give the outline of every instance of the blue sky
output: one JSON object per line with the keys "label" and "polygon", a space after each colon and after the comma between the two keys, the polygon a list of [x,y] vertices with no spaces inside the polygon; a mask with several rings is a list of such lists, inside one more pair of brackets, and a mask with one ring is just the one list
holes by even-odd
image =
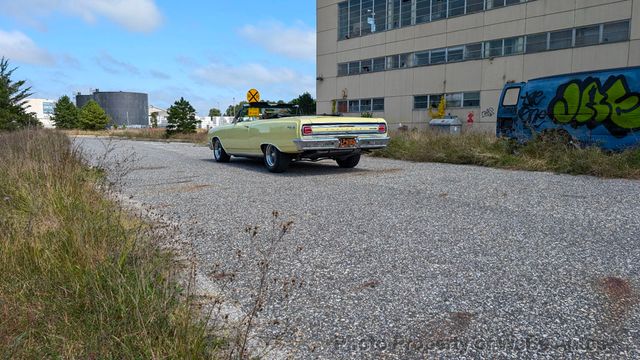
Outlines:
{"label": "blue sky", "polygon": [[182,96],[193,104],[200,115],[205,115],[210,107],[226,108],[234,100],[241,101],[250,87],[259,88],[264,99],[289,101],[307,90],[315,96],[315,1],[302,0],[245,1],[94,0],[0,0],[0,55],[10,59],[11,65],[19,68],[14,74],[14,79],[26,79],[33,88],[34,97],[56,99],[63,95],[73,95],[77,92],[87,93],[96,87],[102,91],[136,91],[149,93],[149,104],[165,108]]}

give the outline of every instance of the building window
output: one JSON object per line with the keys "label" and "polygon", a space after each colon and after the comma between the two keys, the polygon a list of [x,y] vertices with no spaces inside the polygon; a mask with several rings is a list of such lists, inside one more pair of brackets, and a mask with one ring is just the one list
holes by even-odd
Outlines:
{"label": "building window", "polygon": [[406,53],[408,54],[403,54],[399,55],[399,67],[402,68],[412,67],[412,54],[410,53]]}
{"label": "building window", "polygon": [[574,47],[629,40],[630,32],[630,24],[628,20],[617,22],[587,26],[577,29],[570,29],[503,39],[498,39],[486,42],[453,47],[408,53],[338,64],[338,76],[353,75],[378,71],[429,65],[433,65],[463,61],[514,55],[525,53],[530,54],[550,50],[555,50]]}
{"label": "building window", "polygon": [[388,14],[388,27],[387,27],[389,30],[397,28],[399,28],[400,14],[400,1],[402,0],[389,0],[388,9],[389,13]]}
{"label": "building window", "polygon": [[399,68],[399,55],[393,55],[387,57],[387,69],[395,69]]}
{"label": "building window", "polygon": [[481,44],[476,44],[466,45],[465,48],[465,60],[474,60],[481,59],[482,57],[482,44],[480,43]]}
{"label": "building window", "polygon": [[373,59],[373,70],[374,72],[383,71],[385,70],[385,58],[383,57],[379,57],[381,58],[377,58]]}
{"label": "building window", "polygon": [[439,49],[435,50],[430,51],[430,64],[438,64],[445,63],[446,61],[446,49]]}
{"label": "building window", "polygon": [[495,41],[490,41],[485,43],[485,58],[489,58],[501,56],[503,55],[503,40],[493,40]]}
{"label": "building window", "polygon": [[431,21],[434,21],[439,19],[446,18],[447,14],[447,0],[432,0],[431,3]]}
{"label": "building window", "polygon": [[368,60],[363,60],[359,63],[361,63],[361,73],[368,73],[372,71],[372,59],[366,59]]}
{"label": "building window", "polygon": [[361,34],[361,23],[360,19],[361,9],[361,4],[359,0],[357,1],[351,0],[349,8],[349,37],[359,37]]}
{"label": "building window", "polygon": [[476,12],[480,12],[484,10],[484,0],[466,0],[466,12],[467,14]]}
{"label": "building window", "polygon": [[486,8],[487,10],[501,7],[504,7],[504,1],[506,0],[487,0],[486,3]]}
{"label": "building window", "polygon": [[504,51],[503,55],[507,56],[508,55],[513,55],[520,54],[524,52],[524,37],[518,37],[514,38],[504,39]]}
{"label": "building window", "polygon": [[412,25],[412,0],[401,0],[401,20],[400,25],[403,27]]}
{"label": "building window", "polygon": [[349,21],[348,2],[346,1],[338,4],[338,39],[344,39],[348,38],[349,32]]}
{"label": "building window", "polygon": [[373,111],[384,111],[385,106],[384,105],[384,98],[376,98],[372,99],[372,107]]}
{"label": "building window", "polygon": [[437,108],[439,105],[441,101],[442,95],[429,95],[429,107],[432,108]]}
{"label": "building window", "polygon": [[465,92],[463,95],[463,107],[480,107],[480,92]]}
{"label": "building window", "polygon": [[386,22],[387,14],[386,10],[387,0],[374,0],[374,14],[373,14],[375,26],[372,32],[378,32],[386,30]]}
{"label": "building window", "polygon": [[356,62],[350,62],[348,65],[348,75],[356,75],[360,74],[360,62],[358,61],[354,61]]}
{"label": "building window", "polygon": [[465,13],[465,4],[466,0],[449,0],[448,11],[448,16],[451,17],[455,16],[464,15]]}
{"label": "building window", "polygon": [[337,113],[350,113],[371,112],[384,111],[384,98],[369,98],[367,99],[343,100],[337,100]]}
{"label": "building window", "polygon": [[447,108],[458,108],[462,107],[462,102],[463,94],[461,93],[453,93],[451,94],[447,94],[445,97]]}
{"label": "building window", "polygon": [[[445,98],[447,103],[447,108],[480,107],[480,92],[467,92],[463,93],[453,93],[445,94]],[[414,96],[414,110],[426,110],[430,108],[437,108],[440,104],[443,95],[432,94],[434,95],[418,95]]]}
{"label": "building window", "polygon": [[360,101],[358,100],[350,100],[348,101],[349,107],[349,112],[351,113],[355,113],[360,112]]}
{"label": "building window", "polygon": [[362,36],[370,34],[375,32],[375,24],[373,14],[373,0],[362,0],[361,5],[361,22],[362,20],[361,34]]}
{"label": "building window", "polygon": [[549,49],[553,50],[557,49],[561,49],[568,48],[572,47],[573,37],[573,30],[564,30],[562,31],[551,32],[549,36]]}
{"label": "building window", "polygon": [[448,48],[447,53],[447,62],[454,62],[463,61],[464,59],[464,48],[462,47],[457,47],[455,48]]}
{"label": "building window", "polygon": [[427,51],[423,51],[425,52],[421,52],[415,53],[415,57],[414,62],[416,66],[421,66],[430,64],[429,63],[429,52]]}
{"label": "building window", "polygon": [[363,112],[371,112],[372,110],[372,100],[370,99],[364,99],[360,100],[360,111]]}
{"label": "building window", "polygon": [[624,41],[629,39],[629,24],[628,20],[623,22],[613,23],[603,25],[603,31],[602,42],[611,42]]}
{"label": "building window", "polygon": [[338,65],[338,73],[337,71],[338,76],[344,76],[348,75],[348,64],[346,63],[341,63],[339,64]]}
{"label": "building window", "polygon": [[547,32],[542,34],[528,35],[526,38],[526,53],[535,53],[545,51],[547,50],[548,36]]}
{"label": "building window", "polygon": [[342,40],[366,35],[382,31],[420,24],[441,19],[512,5],[535,0],[350,0],[338,3],[338,39]]}
{"label": "building window", "polygon": [[418,109],[416,110],[423,109],[427,109],[429,104],[428,95],[423,95],[425,96],[414,96],[414,109]]}
{"label": "building window", "polygon": [[580,28],[576,29],[575,46],[582,46],[598,44],[600,40],[600,25],[595,25],[597,26],[592,26]]}
{"label": "building window", "polygon": [[416,19],[415,23],[417,24],[426,23],[430,21],[430,0],[416,0]]}

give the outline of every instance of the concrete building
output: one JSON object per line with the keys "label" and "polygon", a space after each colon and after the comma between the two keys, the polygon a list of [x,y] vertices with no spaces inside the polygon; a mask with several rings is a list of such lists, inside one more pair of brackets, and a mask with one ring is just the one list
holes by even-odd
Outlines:
{"label": "concrete building", "polygon": [[234,117],[221,116],[219,117],[210,117],[206,116],[208,117],[202,117],[202,121],[199,126],[199,128],[206,129],[208,129],[232,123],[234,119]]}
{"label": "concrete building", "polygon": [[163,128],[167,126],[167,118],[168,114],[166,109],[164,109],[157,107],[153,105],[150,105],[149,108],[148,112],[149,116],[149,121],[148,126],[152,128],[152,114],[156,112],[157,120],[157,126]]}
{"label": "concrete building", "polygon": [[102,92],[96,90],[90,95],[85,95],[77,94],[76,99],[76,104],[79,108],[83,106],[91,100],[96,101],[104,110],[111,119],[111,123],[120,126],[125,126],[133,128],[148,127],[149,123],[148,102],[148,95],[144,93],[122,92]]}
{"label": "concrete building", "polygon": [[35,114],[38,120],[42,123],[45,128],[51,128],[55,127],[51,119],[54,112],[55,100],[45,99],[26,99],[25,109],[28,112],[36,113]]}
{"label": "concrete building", "polygon": [[383,116],[392,124],[403,124],[423,128],[432,117],[429,110],[438,105],[443,94],[447,100],[446,112],[473,123],[473,128],[490,131],[495,130],[496,112],[500,93],[505,83],[525,81],[537,77],[574,72],[640,65],[640,0],[339,0],[317,0],[317,85],[318,113],[340,112],[351,115],[368,112]]}

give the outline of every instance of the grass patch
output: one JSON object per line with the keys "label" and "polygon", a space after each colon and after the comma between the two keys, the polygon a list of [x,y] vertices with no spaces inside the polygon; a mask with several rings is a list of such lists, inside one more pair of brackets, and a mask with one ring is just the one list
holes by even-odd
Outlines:
{"label": "grass patch", "polygon": [[20,131],[11,133],[0,133],[0,269],[0,353],[5,358],[181,358],[211,358],[216,356],[218,341],[210,336],[183,292],[175,283],[172,258],[152,244],[143,222],[127,213],[97,190],[96,183],[102,179],[102,173],[85,167],[65,134],[54,131]]}
{"label": "grass patch", "polygon": [[167,137],[166,130],[161,128],[146,128],[144,129],[126,129],[108,130],[96,131],[74,130],[68,130],[64,132],[70,136],[105,136],[131,139],[171,141],[171,140],[188,142],[200,144],[206,144],[208,132],[204,129],[199,129],[194,133],[177,133],[173,134],[169,137]]}
{"label": "grass patch", "polygon": [[640,148],[633,149],[618,153],[609,153],[595,147],[577,148],[558,139],[536,139],[524,145],[505,139],[497,139],[493,135],[469,132],[458,136],[439,134],[428,131],[412,131],[410,132],[395,132],[391,134],[391,141],[387,148],[374,152],[373,156],[420,162],[430,162],[474,165],[507,169],[537,171],[546,171],[578,175],[588,175],[611,178],[640,179]]}

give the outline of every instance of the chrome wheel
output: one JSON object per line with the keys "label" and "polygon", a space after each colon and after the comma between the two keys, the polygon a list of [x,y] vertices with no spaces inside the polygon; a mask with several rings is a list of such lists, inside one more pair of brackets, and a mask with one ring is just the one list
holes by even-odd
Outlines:
{"label": "chrome wheel", "polygon": [[265,165],[270,172],[275,172],[277,173],[285,171],[287,168],[291,159],[289,155],[278,150],[275,146],[271,145],[267,145],[264,149],[264,161]]}
{"label": "chrome wheel", "polygon": [[213,150],[214,160],[217,162],[229,162],[230,158],[229,153],[228,155],[222,146],[221,142],[217,138],[213,140]]}
{"label": "chrome wheel", "polygon": [[221,158],[222,150],[221,145],[219,141],[215,141],[214,148],[214,155],[215,159],[219,159]]}
{"label": "chrome wheel", "polygon": [[275,165],[277,161],[277,155],[278,157],[277,151],[278,151],[274,146],[270,145],[269,144],[265,152],[265,160],[268,166],[271,167],[275,167]]}

